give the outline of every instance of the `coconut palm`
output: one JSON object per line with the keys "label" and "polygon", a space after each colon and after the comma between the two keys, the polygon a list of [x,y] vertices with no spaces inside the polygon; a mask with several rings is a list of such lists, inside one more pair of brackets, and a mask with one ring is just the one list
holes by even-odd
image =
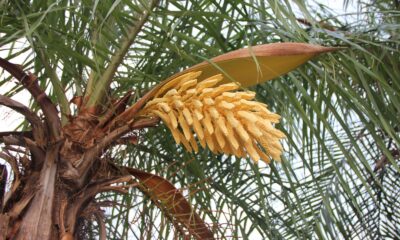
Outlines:
{"label": "coconut palm", "polygon": [[[354,3],[356,11],[339,17],[324,5],[301,1],[285,2],[269,0],[199,1],[140,1],[32,1],[0,1],[0,19],[2,86],[15,81],[14,87],[0,93],[0,104],[22,114],[26,120],[16,129],[1,133],[2,150],[0,157],[6,161],[0,165],[0,239],[220,239],[313,239],[398,239],[400,235],[399,172],[400,120],[399,19],[400,9],[397,1],[375,1]],[[317,57],[305,65],[273,81],[265,81],[285,73],[319,53],[337,50]],[[31,97],[29,106],[22,105],[18,98],[24,92]],[[206,105],[204,112],[196,113],[198,103]]]}

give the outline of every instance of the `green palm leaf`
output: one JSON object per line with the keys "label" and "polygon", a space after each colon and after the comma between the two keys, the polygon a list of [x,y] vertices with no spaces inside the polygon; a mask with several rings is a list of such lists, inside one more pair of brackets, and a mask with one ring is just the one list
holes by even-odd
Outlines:
{"label": "green palm leaf", "polygon": [[[75,96],[89,96],[97,87],[96,83],[112,83],[98,92],[97,103],[107,104],[109,99],[118,99],[133,89],[132,103],[146,92],[165,79],[192,66],[227,52],[255,45],[283,42],[301,42],[335,47],[343,45],[346,49],[320,56],[296,70],[274,81],[252,86],[258,101],[268,104],[269,108],[283,117],[278,127],[288,137],[283,143],[285,152],[281,163],[255,165],[251,160],[212,154],[208,149],[200,149],[198,154],[189,153],[175,143],[168,129],[163,126],[134,133],[139,142],[135,145],[115,145],[107,156],[114,164],[127,166],[160,175],[179,188],[197,213],[210,227],[215,237],[223,239],[396,239],[400,238],[399,185],[400,112],[399,27],[400,9],[396,1],[344,1],[344,6],[356,5],[355,10],[348,8],[345,16],[340,16],[325,6],[309,1],[242,0],[160,1],[151,9],[148,1],[4,1],[0,3],[0,55],[38,76],[38,84],[60,108],[64,121],[68,121],[68,114],[77,112],[78,108],[69,105],[68,100]],[[132,188],[125,194],[109,192],[96,195],[96,201],[102,204],[107,239],[171,239],[174,235],[183,240],[185,233],[177,233],[167,213],[155,206],[149,197],[138,189]],[[80,219],[79,227],[81,239],[96,239],[103,234],[101,225],[91,218]],[[133,41],[110,77],[103,77],[125,39],[133,36]],[[11,86],[3,95],[13,97],[22,92],[21,86]],[[146,20],[134,37],[130,31],[147,11]],[[0,87],[7,87],[11,78],[1,72]],[[40,113],[39,107],[32,100],[31,111]],[[19,128],[28,130],[28,124],[24,123]]]}

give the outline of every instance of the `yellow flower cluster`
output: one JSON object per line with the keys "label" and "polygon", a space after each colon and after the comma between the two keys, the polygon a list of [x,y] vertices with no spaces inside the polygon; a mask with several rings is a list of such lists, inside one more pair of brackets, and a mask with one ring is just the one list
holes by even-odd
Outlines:
{"label": "yellow flower cluster", "polygon": [[274,128],[272,124],[279,122],[280,116],[269,111],[265,104],[254,101],[255,93],[250,91],[238,91],[239,87],[236,83],[217,84],[223,79],[222,75],[216,75],[201,81],[196,80],[202,72],[189,72],[168,82],[157,91],[154,97],[141,111],[140,116],[159,116],[171,131],[174,138],[178,144],[182,143],[188,151],[199,151],[195,136],[203,148],[207,147],[214,153],[232,154],[238,157],[245,157],[249,155],[256,163],[260,158],[269,164],[271,158],[279,161],[282,150],[280,140],[286,136],[280,131]]}

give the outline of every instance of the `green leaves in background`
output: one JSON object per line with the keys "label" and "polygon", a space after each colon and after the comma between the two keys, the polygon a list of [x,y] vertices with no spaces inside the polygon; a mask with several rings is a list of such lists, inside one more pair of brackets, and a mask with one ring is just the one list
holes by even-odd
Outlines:
{"label": "green leaves in background", "polygon": [[[345,50],[322,56],[280,79],[255,86],[258,100],[267,103],[272,110],[283,116],[279,127],[288,137],[284,144],[286,152],[282,165],[253,165],[250,160],[213,155],[203,148],[198,155],[190,155],[176,145],[164,126],[139,133],[139,146],[115,147],[111,157],[120,164],[152,172],[163,176],[176,186],[186,188],[183,192],[205,221],[211,224],[218,237],[225,239],[237,238],[252,239],[261,237],[267,239],[398,239],[400,235],[399,175],[400,117],[399,22],[400,10],[396,2],[383,0],[354,3],[358,8],[347,9],[347,15],[339,16],[328,8],[308,1],[242,0],[227,1],[221,0],[187,1],[168,0],[160,2],[150,15],[116,72],[107,97],[118,97],[133,89],[138,96],[162,80],[195,64],[229,51],[254,45],[278,42],[302,42],[327,46],[347,46]],[[111,57],[145,5],[140,1],[61,1],[55,3],[46,1],[4,1],[0,3],[0,44],[2,52],[13,61],[38,74],[41,86],[46,87],[54,101],[61,103],[55,84],[69,95],[83,95],[87,82],[103,73]],[[174,228],[163,213],[139,191],[131,190],[127,196],[111,193],[98,196],[106,207],[108,239],[168,239],[175,235]],[[81,225],[88,228],[86,239],[97,237],[97,227],[89,222]],[[8,94],[14,96],[21,88],[14,88]],[[297,18],[308,20],[309,25],[302,24]],[[325,29],[321,23],[329,24],[333,29]],[[1,79],[1,86],[10,80]],[[193,171],[193,161],[199,166]],[[114,200],[120,204],[106,204]]]}

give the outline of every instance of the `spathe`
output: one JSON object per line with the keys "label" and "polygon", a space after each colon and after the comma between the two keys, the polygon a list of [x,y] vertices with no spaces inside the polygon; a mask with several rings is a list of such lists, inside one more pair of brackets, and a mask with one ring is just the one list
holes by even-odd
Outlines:
{"label": "spathe", "polygon": [[313,57],[323,53],[334,51],[340,49],[335,47],[326,47],[317,45],[302,43],[272,43],[245,48],[226,53],[198,64],[174,75],[168,78],[166,82],[188,72],[198,71],[202,71],[201,77],[205,79],[211,76],[222,73],[226,82],[222,81],[221,84],[230,81],[238,82],[243,87],[249,87],[275,78],[285,74],[305,63]]}

